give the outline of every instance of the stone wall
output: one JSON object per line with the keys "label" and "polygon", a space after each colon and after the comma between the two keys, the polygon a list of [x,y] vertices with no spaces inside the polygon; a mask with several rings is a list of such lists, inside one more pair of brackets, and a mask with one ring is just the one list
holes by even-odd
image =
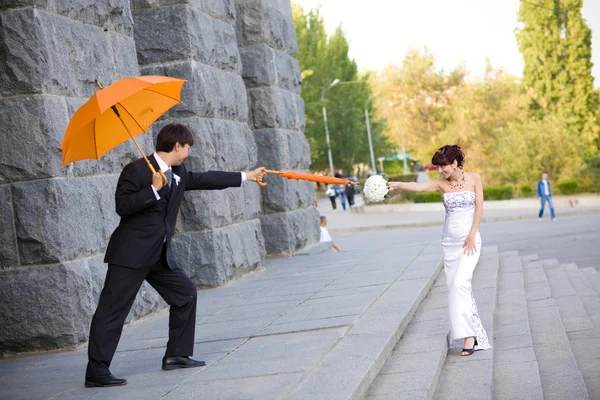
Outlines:
{"label": "stone wall", "polygon": [[[171,0],[162,2],[134,1],[133,15],[135,27],[134,36],[142,75],[163,75],[186,79],[182,95],[182,103],[168,113],[166,120],[156,125],[156,133],[162,125],[175,120],[190,126],[195,136],[195,143],[186,162],[189,169],[198,171],[215,170],[240,171],[254,168],[257,163],[257,152],[254,138],[248,124],[248,110],[245,86],[241,76],[242,66],[235,36],[235,10],[231,1],[224,0],[214,1]],[[264,241],[259,219],[260,209],[260,188],[257,184],[244,183],[241,189],[230,189],[223,191],[203,191],[187,193],[181,208],[178,233],[174,240],[174,252],[191,279],[199,286],[211,286],[221,284],[263,264],[265,253]]]}
{"label": "stone wall", "polygon": [[[291,12],[290,2],[286,0],[236,0],[237,24],[237,35],[243,67],[243,75],[248,91],[251,125],[255,135],[260,163],[273,170],[308,170],[310,163],[310,149],[303,132],[305,124],[304,115],[304,103],[301,95],[301,81],[300,68],[295,56],[297,52],[297,44]],[[291,181],[270,175],[266,180],[269,184],[263,191],[263,213],[260,217],[268,253],[292,253],[319,240],[319,214],[312,206],[315,197],[314,184],[303,181]]]}
{"label": "stone wall", "polygon": [[[191,126],[196,142],[186,163],[189,169],[201,171],[215,169],[237,171],[263,165],[271,169],[308,169],[310,161],[308,145],[303,133],[304,123],[299,66],[294,57],[297,48],[289,1],[173,0],[4,0],[0,5],[0,207],[0,353],[65,348],[87,339],[89,324],[105,277],[104,249],[119,219],[114,210],[114,190],[121,167],[140,156],[132,143],[123,144],[97,161],[81,161],[61,169],[61,142],[70,117],[84,101],[96,91],[95,78],[107,85],[121,77],[156,74],[187,79],[182,94],[183,103],[170,110],[147,135],[137,136],[144,151],[152,153],[154,134],[168,122],[177,121]],[[241,188],[222,191],[188,192],[182,205],[174,245],[179,261],[198,287],[219,285],[263,264],[266,253],[289,253],[318,241],[318,214],[311,206],[315,194],[311,184],[269,177],[267,189],[249,182]],[[128,319],[136,319],[166,305],[155,291],[144,283]]]}
{"label": "stone wall", "polygon": [[[109,83],[121,77],[139,75],[135,52],[129,0],[45,1],[8,0],[0,10],[0,150],[0,353],[58,348],[71,346],[87,338],[89,327],[106,271],[102,256],[109,236],[119,221],[114,210],[114,189],[118,175],[123,166],[138,155],[133,145],[127,143],[105,156],[101,162],[85,161],[61,169],[62,158],[60,147],[70,116],[96,90],[94,79]],[[165,305],[154,290],[145,284],[128,318],[137,318]],[[151,148],[151,136],[140,137],[143,147]]]}

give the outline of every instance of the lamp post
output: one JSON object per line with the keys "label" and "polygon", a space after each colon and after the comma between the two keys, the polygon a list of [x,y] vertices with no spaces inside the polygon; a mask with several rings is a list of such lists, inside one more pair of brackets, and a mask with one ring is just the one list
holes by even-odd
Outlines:
{"label": "lamp post", "polygon": [[368,137],[370,154],[372,171],[373,171],[374,175],[377,171],[375,163],[374,155],[370,125],[368,110],[367,105],[368,107],[368,104],[372,99],[376,97],[374,94],[373,96],[369,97],[365,103],[365,115]]}
{"label": "lamp post", "polygon": [[321,100],[323,104],[323,115],[326,134],[326,141],[328,149],[328,153],[330,172],[330,174],[333,178],[334,174],[334,169],[330,142],[330,138],[328,130],[327,117],[325,102],[325,95],[326,91],[330,89],[334,86],[340,82],[340,80],[336,78],[333,82],[326,87],[323,88],[322,93]]}

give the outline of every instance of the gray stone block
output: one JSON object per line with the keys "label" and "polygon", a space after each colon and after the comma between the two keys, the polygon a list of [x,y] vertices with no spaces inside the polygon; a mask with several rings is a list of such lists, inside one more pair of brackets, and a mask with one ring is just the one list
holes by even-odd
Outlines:
{"label": "gray stone block", "polygon": [[272,254],[276,254],[285,253],[289,254],[301,248],[316,242],[319,240],[319,216],[318,212],[315,208],[311,207],[291,212],[264,215],[260,217],[267,253]]}
{"label": "gray stone block", "polygon": [[[183,88],[181,96],[182,103],[174,107],[166,113],[165,118],[175,119],[188,118],[194,116],[213,118],[244,122],[248,121],[248,105],[245,87],[241,76],[213,68],[204,64],[192,61],[173,63],[164,67],[164,75],[187,80]],[[142,72],[147,75],[149,71],[157,71],[156,67],[143,68]]]}
{"label": "gray stone block", "polygon": [[131,36],[132,34],[132,20],[130,6],[130,2],[126,0],[56,0],[50,1],[46,0],[4,0],[0,8],[19,8],[32,7],[87,24],[97,26],[112,31],[116,31]]}
{"label": "gray stone block", "polygon": [[114,195],[111,189],[115,184],[115,176],[98,176],[88,178],[40,180],[13,184],[13,200],[16,226],[21,265],[53,263],[91,255],[103,251],[113,230],[117,225],[118,217],[114,210]]}
{"label": "gray stone block", "polygon": [[302,132],[278,129],[263,129],[255,131],[255,137],[258,150],[258,157],[262,164],[266,165],[269,169],[284,170],[291,169],[298,170],[307,169],[310,165],[310,149],[307,140]]}
{"label": "gray stone block", "polygon": [[[36,266],[4,271],[0,271],[0,353],[55,349],[74,346],[88,337],[90,323],[103,285],[106,269],[102,262],[102,255],[46,266]],[[149,285],[144,284],[128,317],[128,321],[145,315],[166,305]]]}
{"label": "gray stone block", "polygon": [[6,268],[15,267],[19,264],[16,236],[14,225],[14,219],[13,206],[10,185],[1,185],[0,188],[0,270]]}
{"label": "gray stone block", "polygon": [[47,8],[48,11],[87,24],[97,26],[110,31],[115,31],[128,36],[132,36],[133,23],[130,6],[130,1],[126,0],[55,0],[47,4],[53,6]]}
{"label": "gray stone block", "polygon": [[191,128],[194,134],[195,142],[190,152],[190,156],[186,163],[190,170],[195,171],[221,170],[228,171],[242,171],[254,168],[256,161],[251,159],[251,152],[255,146],[254,139],[250,134],[247,124],[233,121],[205,118],[192,118],[182,121]]}
{"label": "gray stone block", "polygon": [[0,61],[0,94],[4,96],[42,92],[53,94],[88,98],[98,89],[93,80],[98,79],[106,84],[116,80],[119,74],[137,75],[138,68],[136,64],[129,65],[127,71],[119,71],[114,68],[115,63],[123,66],[123,53],[127,51],[134,52],[133,42],[129,41],[130,49],[118,48],[119,54],[115,57],[110,39],[113,35],[107,35],[102,28],[92,26],[34,9],[26,8],[0,13],[0,52],[5,55]]}
{"label": "gray stone block", "polygon": [[305,181],[287,180],[289,179],[276,176],[268,176],[263,179],[269,185],[262,190],[263,206],[263,213],[268,214],[305,209],[313,204],[315,196],[315,189],[312,183]]}
{"label": "gray stone block", "polygon": [[290,3],[280,2],[274,2],[262,0],[253,2],[249,2],[242,0],[236,0],[236,16],[238,40],[241,46],[265,43],[274,48],[283,51],[292,56],[296,56],[298,49],[294,25],[292,20]]}
{"label": "gray stone block", "polygon": [[[303,130],[304,126],[304,122],[301,116],[304,111],[300,96],[288,91],[279,89],[274,87],[262,87],[258,88],[252,88],[248,90],[250,105],[252,116],[252,125],[254,129],[279,128],[293,130]],[[302,105],[302,109],[298,108]]]}
{"label": "gray stone block", "polygon": [[200,232],[177,235],[173,240],[174,252],[181,266],[192,280],[198,287],[219,285],[231,279],[236,278],[263,265],[265,257],[265,245],[261,231],[261,227],[258,220],[252,220],[246,222],[228,226],[223,228]]}
{"label": "gray stone block", "polygon": [[147,8],[136,9],[133,13],[135,24],[134,34],[139,63],[140,65],[159,64],[191,59],[223,70],[240,74],[242,69],[234,26],[230,24],[213,18],[195,7],[182,4],[169,7]]}
{"label": "gray stone block", "polygon": [[[200,231],[201,230],[218,228],[235,223],[242,222],[259,217],[256,208],[249,209],[247,214],[246,206],[250,204],[260,206],[259,197],[256,193],[248,192],[253,199],[247,199],[245,190],[241,188],[233,188],[220,191],[205,191],[187,192],[181,207],[181,217],[180,232]],[[242,185],[245,187],[252,185],[258,186],[249,182]]]}
{"label": "gray stone block", "polygon": [[0,141],[8,145],[0,146],[0,157],[3,161],[0,165],[0,184],[5,183],[36,179],[41,179],[60,175],[62,155],[60,150],[63,134],[68,122],[67,108],[63,99],[57,96],[37,95],[0,99],[0,123],[3,128],[0,132]]}
{"label": "gray stone block", "polygon": [[266,86],[275,86],[299,94],[301,90],[301,73],[298,61],[293,57],[285,53],[271,48],[265,44],[260,44],[251,46],[240,48],[240,55],[242,60],[243,70],[242,75],[248,88]]}
{"label": "gray stone block", "polygon": [[136,10],[161,6],[163,7],[171,5],[183,4],[187,4],[213,17],[214,18],[222,20],[230,24],[235,25],[235,8],[233,0],[154,0],[132,0],[132,6],[134,10]]}

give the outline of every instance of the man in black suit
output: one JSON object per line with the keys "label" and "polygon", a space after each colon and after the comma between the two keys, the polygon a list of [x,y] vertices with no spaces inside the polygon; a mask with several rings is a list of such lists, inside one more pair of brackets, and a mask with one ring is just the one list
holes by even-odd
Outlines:
{"label": "man in black suit", "polygon": [[160,131],[157,138],[156,151],[149,159],[156,171],[162,171],[168,178],[165,186],[159,173],[152,174],[144,159],[137,160],[127,165],[120,175],[116,191],[116,210],[122,220],[111,237],[104,261],[109,264],[104,286],[91,325],[88,350],[88,362],[85,381],[86,387],[99,387],[123,385],[128,382],[112,375],[109,368],[120,338],[124,322],[139,289],[144,280],[148,281],[170,306],[169,335],[166,352],[162,362],[162,370],[204,366],[204,362],[191,359],[194,344],[197,291],[194,285],[173,257],[171,246],[179,207],[185,190],[216,190],[240,186],[244,180],[255,181],[266,174],[264,167],[245,172],[237,173],[214,171],[201,173],[189,172],[182,163],[188,156],[189,149],[194,141],[192,133],[184,124],[169,124]]}

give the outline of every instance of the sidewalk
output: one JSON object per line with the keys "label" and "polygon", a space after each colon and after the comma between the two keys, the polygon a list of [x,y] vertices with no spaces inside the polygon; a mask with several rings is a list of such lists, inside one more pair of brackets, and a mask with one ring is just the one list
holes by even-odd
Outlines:
{"label": "sidewalk", "polygon": [[[439,241],[413,239],[410,243],[403,243],[387,231],[374,229],[395,224],[406,227],[412,224],[442,224],[443,212],[379,214],[361,214],[332,210],[326,197],[319,208],[322,213],[330,216],[330,229],[373,230],[363,235],[347,235],[344,245],[345,251],[268,259],[264,268],[223,287],[199,291],[194,358],[207,361],[205,368],[162,372],[160,366],[168,335],[168,311],[164,310],[126,327],[111,368],[116,376],[128,379],[128,385],[122,387],[85,389],[83,384],[86,362],[86,343],[77,350],[11,359],[0,360],[0,398],[15,399],[236,399],[347,399],[367,391],[370,381],[379,370],[424,297],[429,291],[440,269],[441,249]],[[509,218],[530,217],[531,211],[490,210],[485,217]],[[591,209],[583,212],[600,212],[599,208]]]}
{"label": "sidewalk", "polygon": [[[444,224],[444,212],[442,204],[420,204],[374,205],[368,206],[369,210],[364,212],[352,212],[348,209],[343,212],[338,199],[337,210],[333,211],[329,198],[319,198],[318,209],[321,215],[327,216],[329,232],[362,231],[367,230],[390,229],[435,226]],[[538,218],[539,203],[531,199],[521,200],[513,200],[484,203],[484,212],[482,222],[490,222],[523,219],[534,219]],[[568,206],[568,199],[557,197],[555,201],[557,219],[562,216],[592,213],[600,213],[600,197],[587,197],[576,206]],[[362,204],[362,199],[359,194],[356,199],[356,205]],[[545,208],[544,219],[549,219],[549,209]],[[559,208],[557,204],[565,204]],[[393,209],[402,211],[392,212]]]}
{"label": "sidewalk", "polygon": [[[366,246],[363,238],[352,239],[352,250],[340,253],[330,252],[307,256],[269,259],[264,269],[223,287],[199,291],[194,358],[207,361],[207,367],[164,372],[159,368],[167,340],[168,315],[166,310],[126,327],[111,367],[116,376],[128,379],[128,386],[84,389],[84,376],[87,359],[85,343],[79,350],[19,358],[0,360],[0,397],[8,399],[220,399],[266,399],[285,398],[315,399],[309,392],[319,389],[328,400],[354,389],[347,385],[332,386],[330,377],[349,379],[357,383],[372,370],[378,370],[376,363],[384,355],[383,349],[399,339],[395,336],[399,326],[407,323],[439,271],[441,255],[439,241],[399,246],[390,235],[372,233],[378,237]],[[352,354],[360,354],[360,358],[352,359]]]}

